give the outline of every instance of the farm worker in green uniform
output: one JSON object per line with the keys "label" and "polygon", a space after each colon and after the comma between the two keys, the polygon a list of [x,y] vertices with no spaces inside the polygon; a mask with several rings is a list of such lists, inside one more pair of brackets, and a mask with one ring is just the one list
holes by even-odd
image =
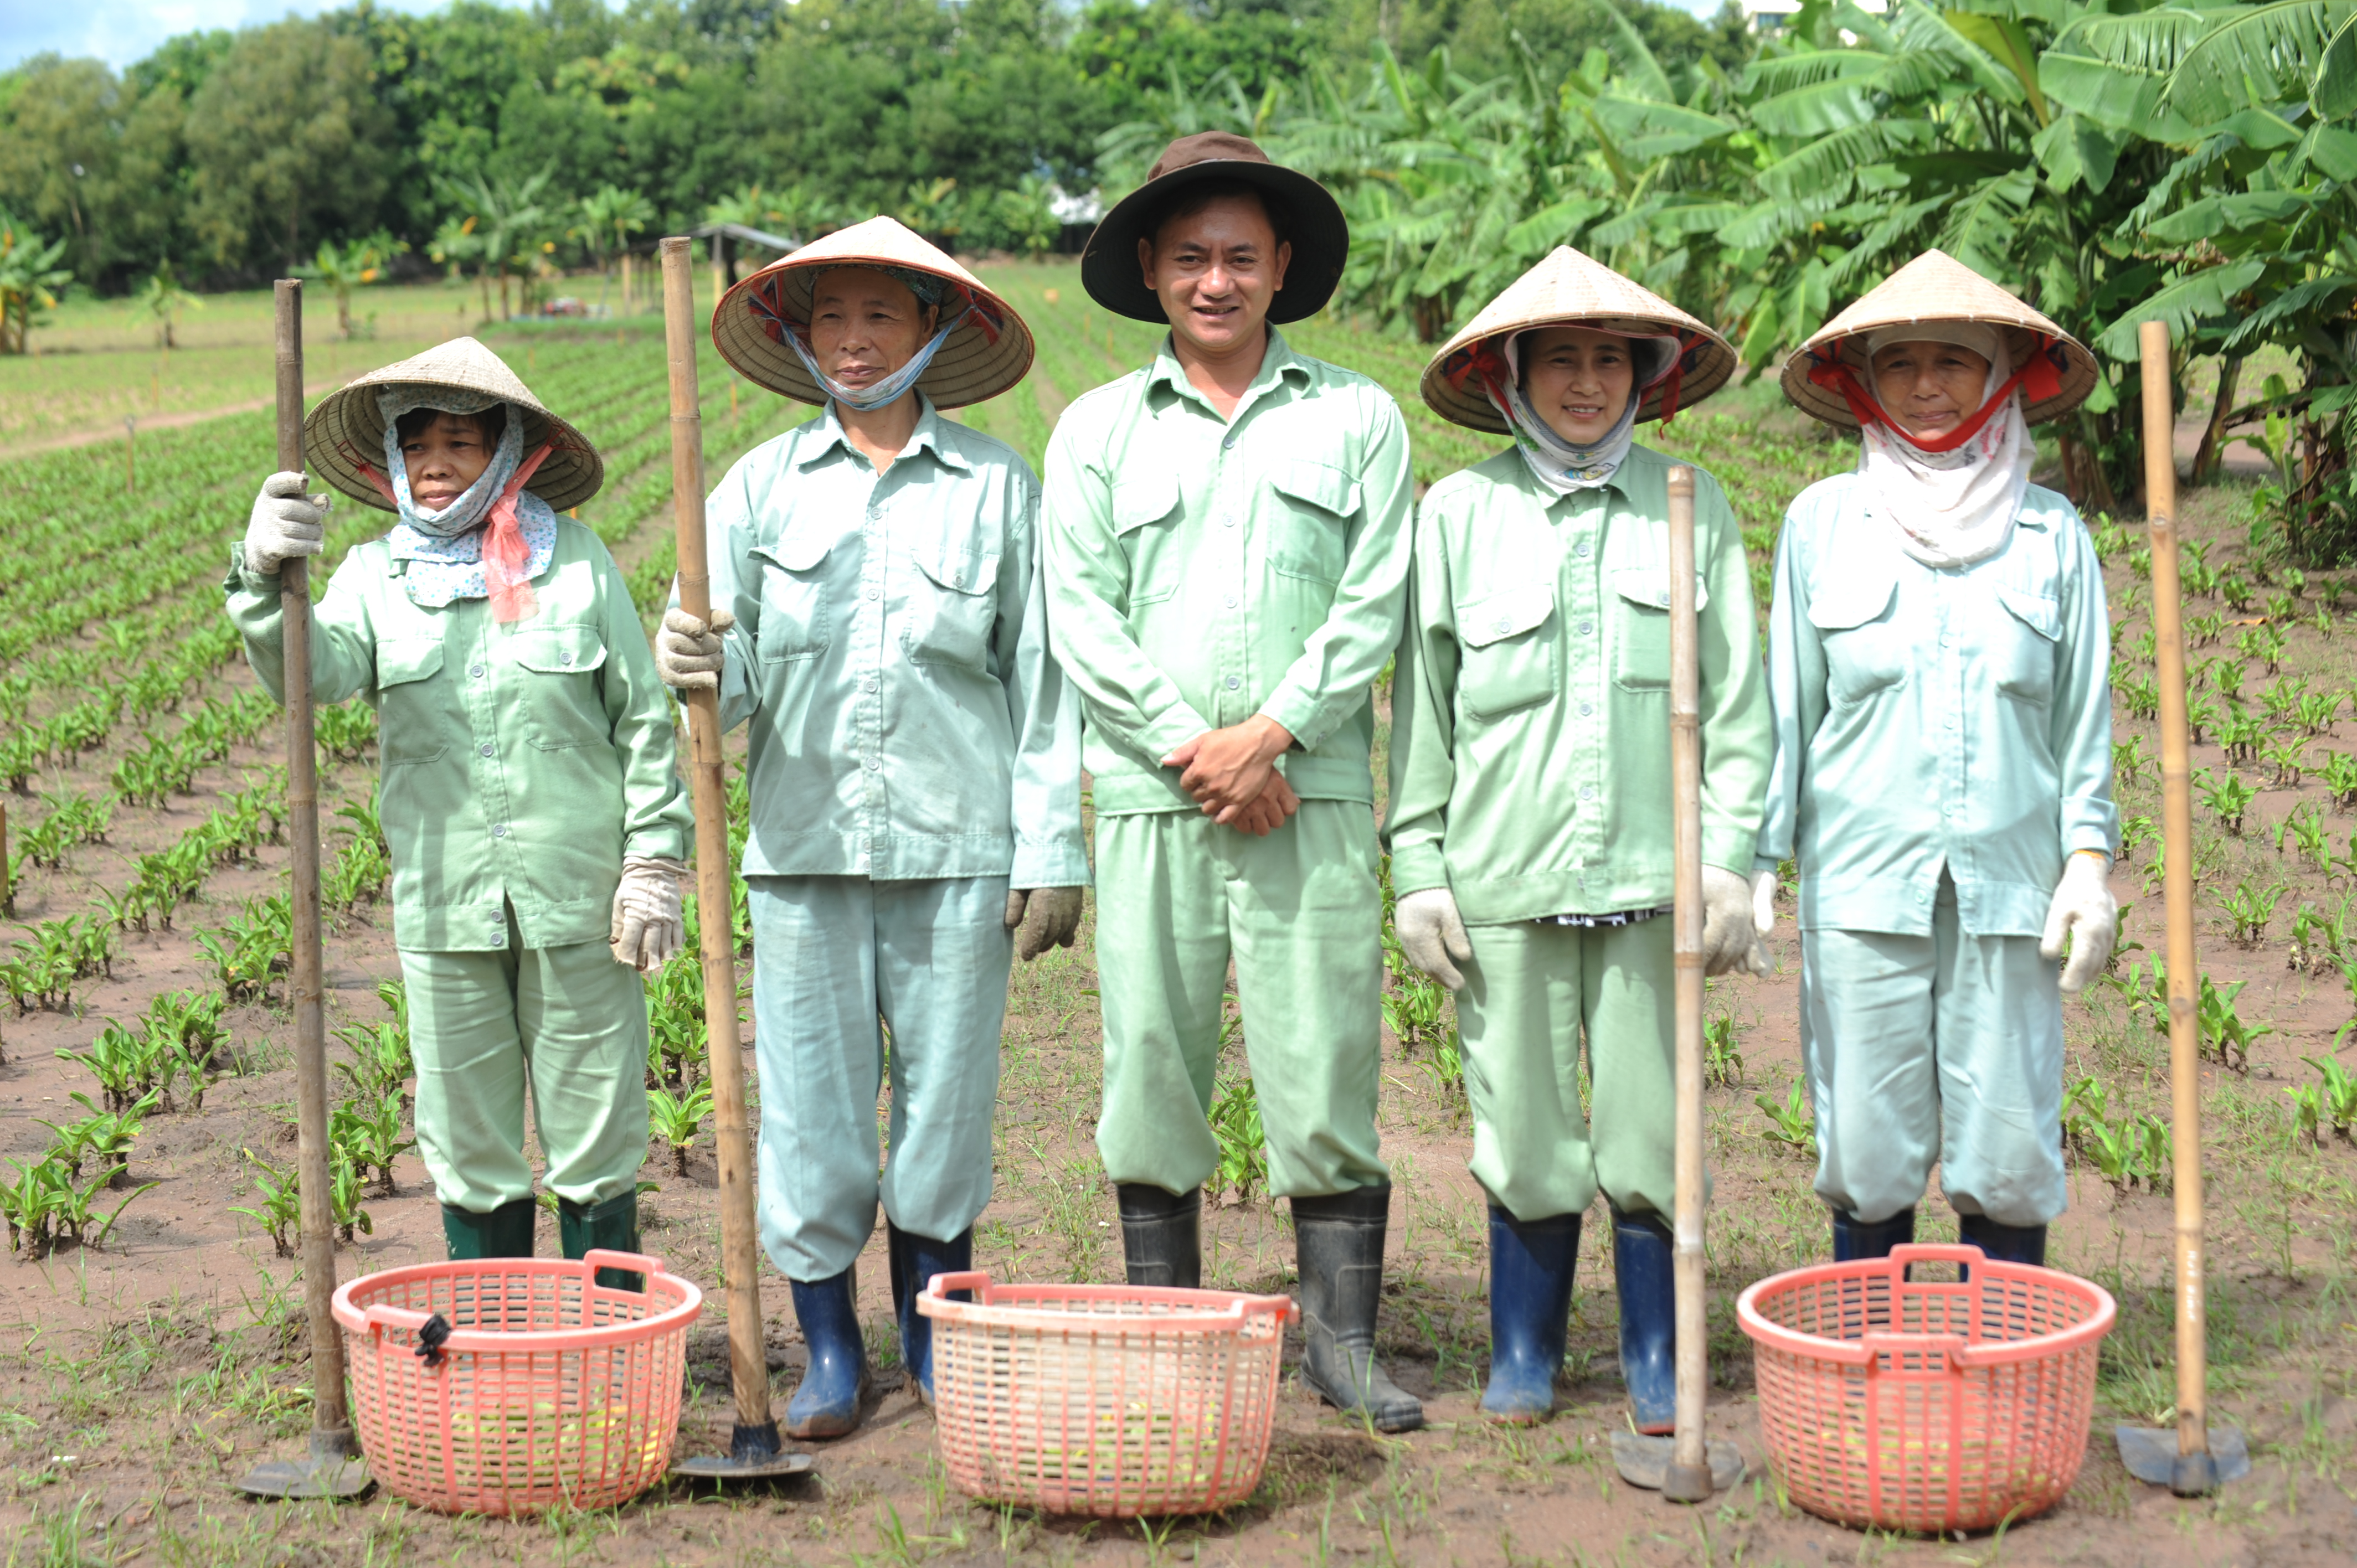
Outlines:
{"label": "farm worker in green uniform", "polygon": [[[673,606],[656,641],[664,679],[678,688],[718,685],[723,726],[748,724],[750,832],[744,857],[755,941],[754,1008],[761,1090],[761,1222],[768,1252],[790,1282],[811,1365],[786,1413],[793,1436],[840,1436],[857,1425],[869,1377],[855,1302],[854,1264],[883,1206],[903,1359],[920,1397],[931,1397],[929,1322],[914,1305],[932,1275],[971,1268],[973,1224],[989,1199],[998,1059],[1011,959],[1073,943],[1089,871],[1081,824],[1079,706],[1048,650],[1033,473],[1013,449],[942,414],[1017,384],[1032,362],[1032,338],[1014,310],[949,257],[887,216],[823,237],[737,285],[715,314],[715,344],[742,375],[824,412],[744,456],[712,492],[707,517],[716,633]],[[879,1181],[877,1101],[888,1056],[878,1020],[889,1031],[890,1144]]]}
{"label": "farm worker in green uniform", "polygon": [[[682,945],[680,875],[692,818],[676,770],[670,709],[623,577],[594,532],[558,513],[598,490],[603,463],[578,430],[549,412],[491,351],[466,337],[365,376],[321,402],[306,423],[306,448],[322,477],[350,497],[398,514],[390,533],[351,550],[314,614],[312,681],[318,703],[361,696],[379,712],[382,825],[392,853],[394,934],[409,999],[419,1147],[439,1197],[450,1258],[531,1256],[535,1207],[522,1143],[528,1088],[566,1257],[638,1247],[636,1181],[646,1153],[648,1020],[641,978]],[[266,479],[225,584],[228,613],[264,687],[283,699],[279,565],[321,550],[326,496],[306,498],[305,476],[286,472]]]}
{"label": "farm worker in green uniform", "polygon": [[1218,1146],[1208,1124],[1230,956],[1268,1150],[1270,1192],[1293,1200],[1310,1382],[1326,1400],[1388,1432],[1421,1424],[1421,1405],[1383,1374],[1372,1354],[1391,1185],[1376,1140],[1381,918],[1369,753],[1373,726],[1371,688],[1395,644],[1409,549],[1410,454],[1399,409],[1372,381],[1298,353],[1272,324],[1310,317],[1330,297],[1348,251],[1347,225],[1332,196],[1239,136],[1211,132],[1179,139],[1095,230],[1082,264],[1090,295],[1114,313],[1171,328],[1154,362],[1072,403],[1048,447],[1045,510],[1051,635],[1084,704],[1084,759],[1093,779],[1106,1076],[1097,1145],[1118,1190],[1128,1279],[1139,1284],[1196,1286],[1201,1183],[1215,1168]]}
{"label": "farm worker in green uniform", "polygon": [[1915,1212],[1936,1160],[1964,1240],[2006,1261],[2042,1262],[2048,1225],[2067,1204],[2060,1137],[2062,1057],[2061,998],[2104,972],[2116,935],[2116,907],[2105,883],[2118,828],[2111,790],[2110,630],[2099,560],[2071,502],[2029,480],[2032,423],[2069,412],[2096,383],[2093,359],[2049,319],[1941,252],[1926,252],[1820,329],[1784,366],[1783,390],[1808,414],[1861,434],[1859,467],[1806,489],[1792,504],[1779,542],[1770,642],[1777,747],[1758,861],[1759,920],[1770,918],[1777,863],[1798,860],[1803,1049],[1821,1150],[1815,1189],[1830,1207],[1835,1259],[1882,1256],[1914,1236]]}
{"label": "farm worker in green uniform", "polygon": [[[1613,1218],[1621,1369],[1641,1433],[1674,1427],[1675,1320],[1668,1217],[1674,1209],[1672,801],[1667,478],[1672,460],[1632,441],[1635,424],[1672,415],[1724,384],[1737,356],[1701,321],[1566,246],[1517,280],[1436,355],[1421,381],[1426,402],[1457,424],[1512,435],[1513,446],[1432,487],[1418,514],[1409,614],[1395,671],[1389,818],[1397,934],[1410,960],[1456,992],[1474,1139],[1470,1168],[1490,1197],[1491,1368],[1480,1407],[1492,1420],[1545,1420],[1563,1356],[1582,1216],[1601,1187]],[[1766,969],[1754,932],[1748,878],[1770,756],[1770,720],[1740,527],[1717,481],[1695,471],[1706,970]],[[1592,1104],[1582,1112],[1583,1042]]]}

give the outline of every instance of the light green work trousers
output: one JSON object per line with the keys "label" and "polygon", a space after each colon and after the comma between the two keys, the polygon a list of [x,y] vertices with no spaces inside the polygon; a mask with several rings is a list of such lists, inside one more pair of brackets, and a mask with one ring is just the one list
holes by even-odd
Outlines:
{"label": "light green work trousers", "polygon": [[1803,931],[1802,1042],[1815,1113],[1821,1160],[1814,1189],[1828,1204],[1871,1224],[1921,1201],[1936,1161],[1945,1197],[1959,1213],[1979,1213],[2007,1227],[2048,1225],[2068,1207],[2060,1129],[2063,1039],[2058,965],[2040,956],[2038,939],[2021,935],[1975,937],[1961,931],[1953,884],[1943,876],[1929,937],[1830,929]]}
{"label": "light green work trousers", "polygon": [[525,950],[511,909],[506,948],[489,951],[401,951],[418,1085],[415,1122],[420,1151],[442,1204],[481,1214],[533,1193],[533,1172],[523,1155],[525,1099],[529,1089],[549,1189],[563,1198],[591,1205],[632,1190],[647,1153],[649,1121],[644,1080],[649,1037],[645,993],[636,972],[616,961],[603,941]]}
{"label": "light green work trousers", "polygon": [[[1599,1187],[1623,1212],[1674,1213],[1674,1112],[1673,920],[1663,916],[1626,926],[1587,929],[1527,921],[1468,927],[1472,953],[1457,1001],[1467,1092],[1475,1130],[1469,1169],[1496,1203],[1523,1222],[1587,1210]],[[1590,1106],[1584,1113],[1578,1080],[1584,1038],[1590,1081]]]}
{"label": "light green work trousers", "polygon": [[[813,1283],[848,1269],[872,1234],[879,1201],[890,1223],[930,1240],[951,1240],[973,1226],[993,1192],[993,1126],[1013,936],[1004,927],[1007,876],[873,880],[862,875],[757,876],[747,880],[755,948],[753,1002],[760,1078],[759,1223],[765,1250],[788,1279]],[[877,1101],[888,1069],[891,1084],[888,1149],[878,1147]]]}
{"label": "light green work trousers", "polygon": [[1105,1041],[1103,1104],[1096,1140],[1110,1178],[1184,1193],[1202,1184],[1217,1167],[1218,1144],[1209,1126],[1229,961],[1233,957],[1246,1054],[1265,1129],[1272,1196],[1320,1197],[1388,1180],[1374,1130],[1380,1069],[1381,913],[1373,815],[1365,803],[1314,800],[1265,839],[1241,833],[1193,811],[1104,816],[1096,821],[1097,950]]}

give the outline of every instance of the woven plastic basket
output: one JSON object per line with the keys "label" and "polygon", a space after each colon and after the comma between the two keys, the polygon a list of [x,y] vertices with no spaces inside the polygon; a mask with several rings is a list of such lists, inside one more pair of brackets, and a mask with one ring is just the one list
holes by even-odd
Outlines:
{"label": "woven plastic basket", "polygon": [[[2044,1511],[2069,1490],[2085,1455],[2100,1341],[2115,1324],[2115,1301],[2098,1285],[2055,1270],[1986,1260],[1977,1247],[1902,1244],[1889,1258],[1803,1267],[1755,1283],[1738,1299],[1738,1322],[1755,1343],[1759,1405],[1767,1453],[1792,1500],[1813,1512],[1852,1525],[1924,1531],[1985,1529]],[[1969,1281],[1907,1280],[1908,1266],[1943,1262],[1966,1265]]]}
{"label": "woven plastic basket", "polygon": [[[506,1515],[535,1513],[565,1501],[582,1509],[613,1506],[636,1495],[665,1472],[676,1433],[683,1387],[686,1331],[701,1313],[701,1292],[651,1257],[593,1250],[583,1261],[511,1258],[430,1263],[365,1275],[339,1288],[332,1307],[345,1336],[358,1435],[372,1475],[395,1495],[435,1511]],[[607,1289],[593,1281],[599,1266],[642,1273],[645,1292]],[[451,1328],[431,1358],[420,1336],[436,1314]]]}
{"label": "woven plastic basket", "polygon": [[[1290,1298],[1210,1291],[1072,1284],[995,1285],[985,1273],[936,1275],[918,1303],[931,1319],[938,1451],[952,1485],[974,1498],[1062,1512],[1121,1518],[1212,1511],[1240,1501],[1258,1485],[1272,1434],[1284,1328],[1296,1311]],[[975,1293],[971,1303],[948,1299],[958,1290]]]}

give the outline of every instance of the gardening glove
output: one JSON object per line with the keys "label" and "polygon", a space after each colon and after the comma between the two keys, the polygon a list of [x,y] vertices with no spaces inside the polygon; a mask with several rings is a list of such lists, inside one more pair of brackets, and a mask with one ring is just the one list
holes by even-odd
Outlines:
{"label": "gardening glove", "polygon": [[627,855],[613,903],[609,939],[614,960],[651,975],[682,950],[684,940],[683,901],[679,880],[689,869],[683,862],[667,857]]}
{"label": "gardening glove", "polygon": [[1082,908],[1082,888],[1079,886],[1057,886],[1030,889],[1011,889],[1006,897],[1004,917],[1005,929],[1017,933],[1017,952],[1028,963],[1051,947],[1073,948]]}
{"label": "gardening glove", "polygon": [[1395,931],[1404,951],[1415,967],[1453,991],[1460,990],[1466,982],[1457,964],[1470,961],[1470,943],[1452,895],[1446,887],[1413,891],[1397,898],[1394,919]]}
{"label": "gardening glove", "polygon": [[2061,972],[2060,986],[2066,995],[2079,993],[2106,969],[2117,937],[2117,904],[2108,887],[2109,858],[2099,852],[2082,851],[2070,855],[2050,903],[2040,943],[2040,954],[2050,961],[2062,958],[2067,936],[2070,940],[2070,956]]}
{"label": "gardening glove", "polygon": [[1704,908],[1703,952],[1706,975],[1719,976],[1740,968],[1756,976],[1765,976],[1770,969],[1755,921],[1755,899],[1752,886],[1741,875],[1706,865],[1702,873]]}
{"label": "gardening glove", "polygon": [[667,609],[654,640],[654,652],[660,679],[673,690],[717,690],[725,661],[722,635],[733,628],[733,616],[726,610],[715,609],[708,626],[675,605]]}
{"label": "gardening glove", "polygon": [[300,472],[279,472],[266,478],[253,506],[243,546],[245,570],[254,577],[275,577],[285,560],[320,553],[324,546],[324,520],[330,504],[327,494],[306,495],[307,477]]}
{"label": "gardening glove", "polygon": [[1770,869],[1756,873],[1751,883],[1754,932],[1762,940],[1772,930],[1775,916],[1775,897],[1778,888],[1778,878],[1775,870]]}

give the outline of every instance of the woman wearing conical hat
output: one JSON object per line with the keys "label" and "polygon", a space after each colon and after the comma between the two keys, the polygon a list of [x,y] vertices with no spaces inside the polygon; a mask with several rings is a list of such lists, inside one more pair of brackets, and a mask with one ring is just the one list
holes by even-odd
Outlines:
{"label": "woman wearing conical hat", "polygon": [[1813,336],[1784,366],[1784,392],[1813,417],[1861,433],[1858,468],[1807,489],[1791,506],[1778,547],[1769,662],[1778,743],[1758,865],[1759,923],[1771,918],[1775,865],[1789,856],[1799,865],[1803,1050],[1821,1146],[1816,1190],[1831,1208],[1835,1258],[1878,1257],[1914,1237],[1915,1211],[1936,1161],[1964,1240],[2007,1261],[2043,1262],[2047,1226],[2066,1206],[2059,1128],[2062,1060],[2061,1001],[2104,971],[2117,930],[2106,877],[2118,828],[2111,789],[2107,614],[2098,559],[2071,502],[2029,480],[2032,423],[2069,412],[2095,382],[2088,352],[2032,308],[1936,250],[1897,273]]}
{"label": "woman wearing conical hat", "polygon": [[[1491,1199],[1492,1362],[1481,1409],[1497,1421],[1544,1420],[1562,1360],[1581,1216],[1601,1187],[1613,1215],[1622,1369],[1639,1431],[1666,1433],[1674,1425],[1675,1333],[1669,1229],[1674,1200],[1672,920],[1674,864],[1669,749],[1668,458],[1632,441],[1636,423],[1667,417],[1724,384],[1736,361],[1726,342],[1688,314],[1571,249],[1560,248],[1516,282],[1440,350],[1423,376],[1423,396],[1444,418],[1513,437],[1512,448],[1434,485],[1418,515],[1410,608],[1394,678],[1389,818],[1398,937],[1412,961],[1456,991],[1474,1135],[1471,1168]],[[1762,971],[1747,886],[1770,751],[1769,716],[1740,529],[1717,482],[1695,473],[1706,969]],[[1584,1041],[1592,1107],[1583,1113],[1579,1082]]]}
{"label": "woman wearing conical hat", "polygon": [[[350,552],[314,614],[312,682],[318,703],[361,695],[380,715],[380,820],[391,852],[394,937],[407,989],[420,1151],[435,1183],[451,1258],[531,1256],[536,1208],[522,1136],[528,1088],[565,1257],[597,1248],[637,1251],[636,1180],[646,1152],[647,1008],[640,982],[682,945],[680,888],[691,812],[675,772],[671,711],[623,576],[594,532],[559,514],[599,489],[603,465],[582,434],[544,407],[495,355],[467,338],[361,378],[322,402],[306,422],[306,446],[318,473],[346,496],[396,514],[391,532]],[[306,475],[282,472],[265,480],[226,584],[228,613],[264,687],[282,698],[280,564],[321,550],[326,496],[306,496]]]}
{"label": "woman wearing conical hat", "polygon": [[[1081,831],[1079,709],[1048,651],[1034,475],[1015,450],[942,414],[1017,385],[1031,365],[1032,339],[1019,316],[956,262],[891,219],[881,216],[821,239],[740,282],[722,300],[712,321],[715,344],[740,374],[823,412],[742,457],[712,493],[707,510],[714,628],[673,607],[657,639],[657,661],[673,687],[717,686],[723,725],[748,725],[750,830],[744,855],[755,946],[753,1004],[761,1074],[760,1203],[764,1244],[791,1285],[811,1365],[786,1413],[792,1436],[841,1436],[860,1421],[869,1380],[852,1271],[883,1207],[903,1363],[920,1397],[931,1395],[929,1325],[915,1302],[932,1276],[971,1267],[973,1225],[989,1198],[999,1049],[1011,959],[1072,943],[1090,873]],[[878,1018],[889,1032],[890,1128],[880,1176],[876,1106],[888,1057]]]}

